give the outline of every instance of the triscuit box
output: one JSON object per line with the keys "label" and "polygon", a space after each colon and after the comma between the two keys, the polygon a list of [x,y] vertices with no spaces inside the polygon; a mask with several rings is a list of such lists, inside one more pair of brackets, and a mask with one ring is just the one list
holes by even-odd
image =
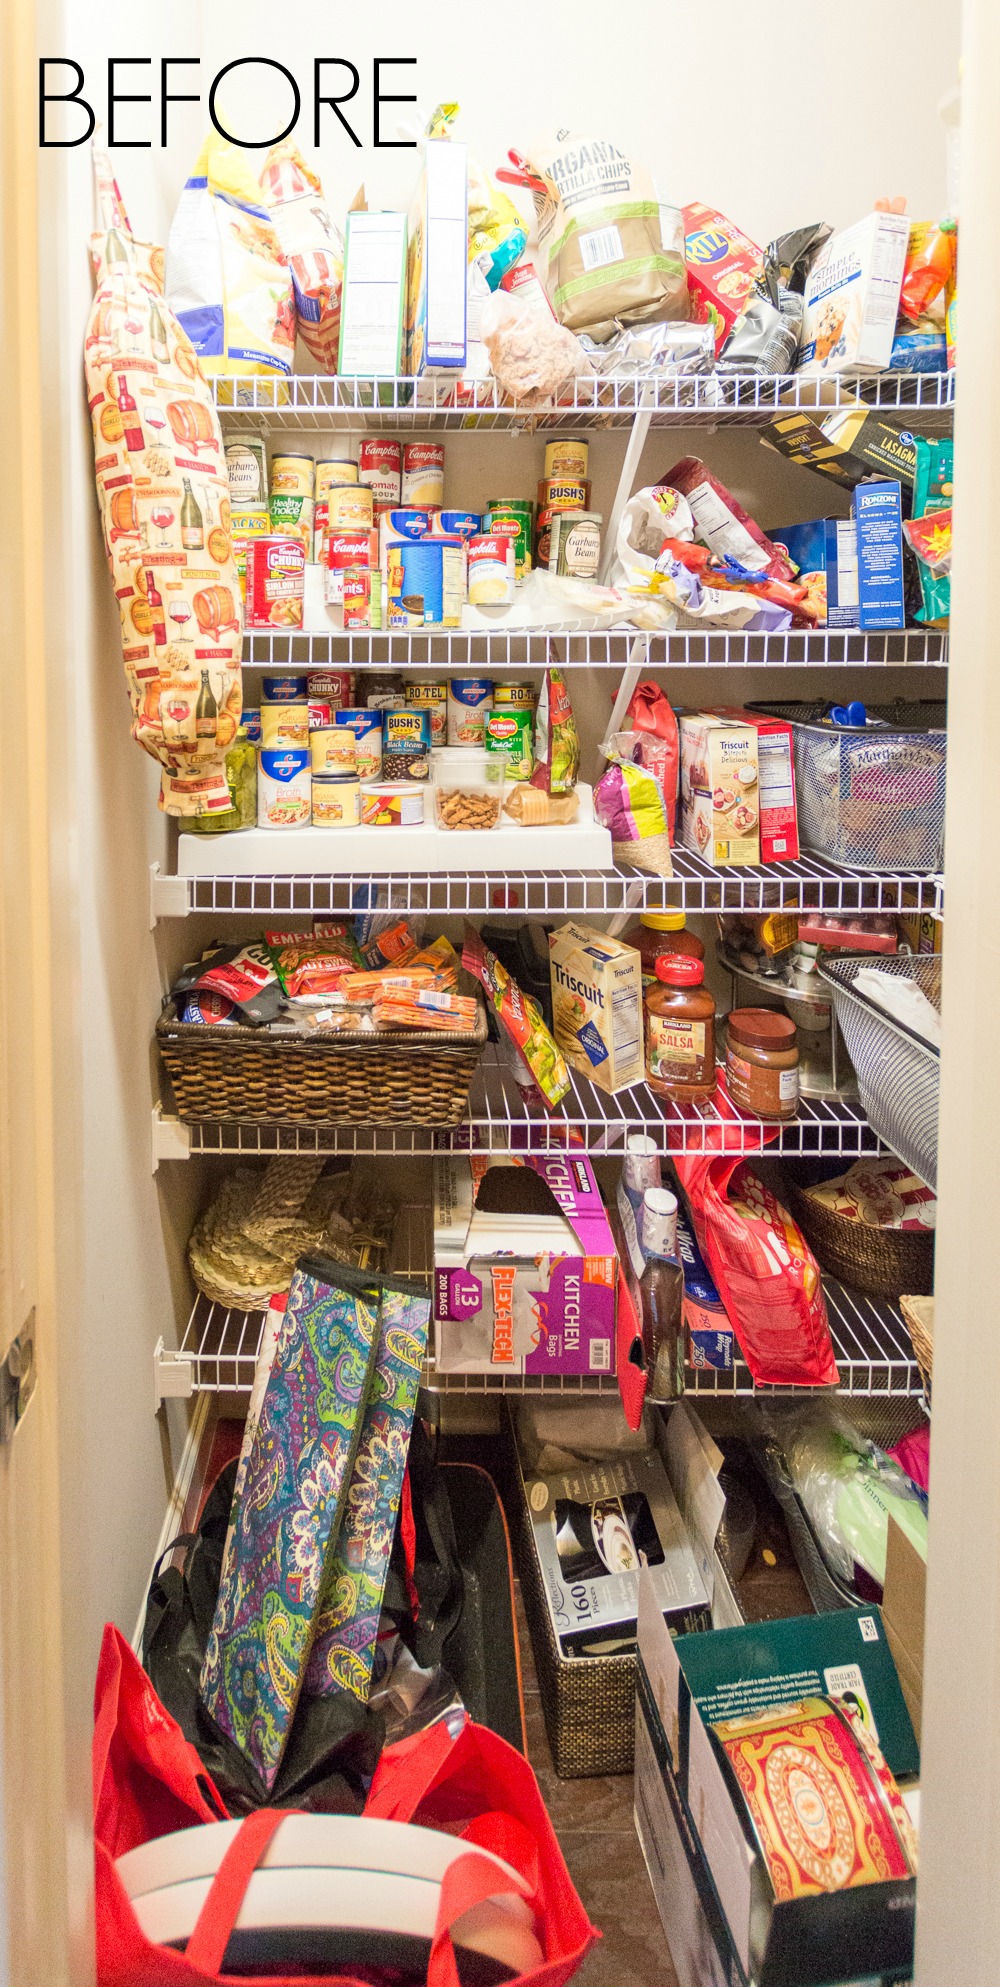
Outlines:
{"label": "triscuit box", "polygon": [[[761,431],[761,441],[768,447],[789,459],[815,470],[848,489],[873,474],[897,476],[903,485],[912,489],[916,473],[917,451],[913,435],[907,429],[900,429],[864,407],[837,409],[819,423],[801,412],[783,414]],[[768,536],[780,543],[786,543],[783,532],[771,530]]]}
{"label": "triscuit box", "polygon": [[714,866],[756,866],[760,860],[760,805],[757,731],[752,724],[740,723],[713,713],[678,713],[681,765],[679,840]]}
{"label": "triscuit box", "polygon": [[377,212],[358,210],[347,214],[338,374],[358,377],[396,377],[401,369],[406,263],[407,221],[404,213],[391,211]]}
{"label": "triscuit box", "polygon": [[794,744],[792,726],[782,719],[756,714],[739,707],[723,708],[719,714],[752,726],[757,736],[760,856],[761,863],[795,860],[800,854],[797,818],[794,765]]}
{"label": "triscuit box", "polygon": [[773,535],[785,548],[799,570],[797,583],[806,586],[809,602],[819,609],[818,626],[833,629],[857,628],[859,613],[856,533],[852,519],[821,518],[776,530]]}
{"label": "triscuit box", "polygon": [[875,212],[828,240],[810,271],[806,282],[803,330],[799,353],[799,369],[810,373],[871,372],[889,368],[909,238],[909,221],[903,215]]}
{"label": "triscuit box", "polygon": [[466,145],[450,139],[427,140],[424,167],[410,215],[407,280],[407,371],[414,375],[436,368],[465,369],[467,349],[468,231],[468,158]]}
{"label": "triscuit box", "polygon": [[485,1155],[439,1155],[434,1166],[434,1301],[436,1364],[441,1372],[536,1374],[612,1373],[618,1263],[602,1196],[590,1163],[582,1154],[552,1152],[491,1166]]}
{"label": "triscuit box", "polygon": [[599,1088],[611,1094],[639,1082],[644,1074],[642,982],[641,956],[637,950],[585,925],[569,922],[549,936],[554,1035],[559,1048],[569,1064],[587,1075]]}

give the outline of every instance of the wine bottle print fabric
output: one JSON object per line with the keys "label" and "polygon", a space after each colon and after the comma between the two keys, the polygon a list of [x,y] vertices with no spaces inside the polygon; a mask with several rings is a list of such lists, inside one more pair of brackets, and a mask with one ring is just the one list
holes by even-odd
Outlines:
{"label": "wine bottle print fabric", "polygon": [[322,1589],[316,1633],[305,1682],[305,1692],[319,1697],[343,1687],[364,1703],[369,1693],[378,1628],[429,1325],[430,1298],[383,1285],[376,1364],[340,1534],[328,1561]]}
{"label": "wine bottle print fabric", "polygon": [[378,1346],[379,1292],[376,1284],[334,1262],[310,1257],[296,1266],[238,1499],[201,1676],[201,1695],[208,1711],[249,1760],[269,1789],[274,1784],[308,1663],[326,1562],[341,1527]]}

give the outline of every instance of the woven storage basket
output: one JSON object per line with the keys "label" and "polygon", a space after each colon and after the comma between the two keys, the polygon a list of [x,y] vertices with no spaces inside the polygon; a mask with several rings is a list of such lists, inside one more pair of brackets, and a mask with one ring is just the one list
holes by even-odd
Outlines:
{"label": "woven storage basket", "polygon": [[487,1038],[486,1012],[479,1002],[475,1029],[467,1035],[444,1037],[440,1032],[399,1029],[369,1033],[343,1031],[333,1036],[308,1039],[238,1024],[230,1026],[178,1022],[172,997],[168,999],[156,1026],[157,1041],[181,1120],[457,1126],[465,1114],[470,1083]]}
{"label": "woven storage basket", "polygon": [[782,1197],[812,1249],[821,1269],[857,1292],[868,1296],[898,1298],[901,1292],[929,1293],[933,1290],[934,1239],[933,1230],[905,1230],[875,1227],[846,1217],[813,1198],[805,1189],[809,1185],[808,1168],[787,1160],[782,1163]]}
{"label": "woven storage basket", "polygon": [[921,1294],[905,1294],[900,1297],[900,1308],[912,1342],[917,1362],[924,1385],[928,1406],[931,1400],[934,1332],[934,1297]]}

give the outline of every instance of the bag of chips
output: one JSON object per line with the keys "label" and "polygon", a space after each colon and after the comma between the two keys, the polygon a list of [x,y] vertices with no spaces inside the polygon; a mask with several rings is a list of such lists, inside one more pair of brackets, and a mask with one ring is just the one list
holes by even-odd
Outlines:
{"label": "bag of chips", "polygon": [[285,141],[270,149],[261,176],[262,192],[290,270],[300,337],[312,357],[328,373],[336,373],[339,344],[344,255],[343,237],[328,210],[319,178],[305,163],[293,142]]}
{"label": "bag of chips", "polygon": [[576,785],[580,760],[579,736],[563,672],[557,667],[549,667],[545,673],[536,716],[535,749],[536,764],[530,780],[531,785],[550,794],[571,793]]}
{"label": "bag of chips", "polygon": [[288,260],[271,217],[262,203],[261,187],[244,153],[212,130],[180,197],[168,238],[166,261],[166,295],[207,374],[291,374],[295,339],[295,306]]}
{"label": "bag of chips", "polygon": [[474,927],[466,925],[461,964],[483,987],[505,1032],[529,1071],[542,1101],[549,1107],[555,1107],[571,1088],[568,1068],[535,1000],[524,993]]}

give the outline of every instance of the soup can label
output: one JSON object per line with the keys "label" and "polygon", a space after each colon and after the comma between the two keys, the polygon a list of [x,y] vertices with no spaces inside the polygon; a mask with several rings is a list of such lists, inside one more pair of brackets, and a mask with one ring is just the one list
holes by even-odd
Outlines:
{"label": "soup can label", "polygon": [[448,744],[454,746],[482,746],[484,742],[485,718],[492,706],[493,682],[489,678],[458,677],[448,680]]}
{"label": "soup can label", "polygon": [[531,543],[533,522],[532,507],[527,504],[497,504],[488,507],[483,520],[485,535],[503,538],[511,544],[514,551],[515,583],[520,586],[532,569]]}
{"label": "soup can label", "polygon": [[358,771],[361,778],[371,778],[378,775],[381,767],[383,729],[381,711],[355,707],[337,710],[334,714],[334,725],[348,727],[355,733]]}
{"label": "soup can label", "polygon": [[506,754],[509,778],[518,781],[528,780],[534,768],[533,740],[534,736],[534,721],[532,711],[522,708],[511,708],[500,710],[494,708],[487,716],[485,721],[484,744],[488,752]]}
{"label": "soup can label", "polygon": [[312,562],[314,533],[314,507],[312,499],[301,495],[278,492],[272,494],[270,509],[272,535],[289,536],[301,543],[307,560]]}
{"label": "soup can label", "polygon": [[371,563],[371,532],[367,530],[345,531],[330,531],[327,547],[327,571],[326,598],[328,603],[342,601],[344,596],[344,575],[347,570],[361,567],[368,568]]}
{"label": "soup can label", "polygon": [[346,485],[357,485],[359,478],[358,463],[352,459],[325,459],[316,462],[315,481],[315,492],[317,501],[326,495],[331,488]]}
{"label": "soup can label", "polygon": [[352,729],[340,724],[310,732],[309,742],[312,776],[323,775],[330,777],[356,777],[358,772],[357,738]]}
{"label": "soup can label", "polygon": [[430,737],[432,746],[444,746],[447,740],[447,681],[442,679],[428,682],[408,682],[405,691],[407,705],[427,712],[430,722]]}
{"label": "soup can label", "polygon": [[268,493],[266,445],[263,436],[249,435],[227,442],[225,449],[225,458],[231,501],[234,510],[248,506],[266,506]]}
{"label": "soup can label", "polygon": [[496,710],[515,708],[533,710],[537,700],[537,691],[531,682],[509,683],[498,682],[493,685],[493,706]]}
{"label": "soup can label", "polygon": [[271,492],[301,496],[313,499],[315,486],[315,464],[312,455],[302,454],[274,455],[271,465]]}
{"label": "soup can label", "polygon": [[482,515],[477,513],[445,509],[440,511],[434,519],[434,530],[441,535],[458,537],[467,542],[482,532]]}
{"label": "soup can label", "polygon": [[468,544],[468,596],[471,606],[507,605],[513,597],[515,578],[514,568],[515,558],[513,541],[502,535],[476,535]]}
{"label": "soup can label", "polygon": [[275,536],[250,539],[247,549],[246,598],[246,624],[249,629],[301,628],[303,619],[305,556],[302,545],[297,540]]}
{"label": "soup can label", "polygon": [[384,437],[362,439],[359,448],[359,481],[370,488],[374,499],[399,503],[401,496],[401,480],[402,470],[401,447],[400,442]]}
{"label": "soup can label", "polygon": [[276,702],[293,703],[307,700],[308,692],[308,680],[305,675],[293,674],[285,674],[279,675],[265,674],[262,681],[263,702]]}
{"label": "soup can label", "polygon": [[401,495],[403,504],[417,506],[430,505],[439,506],[443,505],[445,452],[443,445],[438,443],[414,442],[405,444],[402,451]]}
{"label": "soup can label", "polygon": [[544,476],[546,480],[572,478],[581,481],[587,479],[589,462],[589,443],[583,439],[561,438],[546,444],[544,459]]}
{"label": "soup can label", "polygon": [[310,671],[307,680],[307,690],[310,703],[315,699],[328,702],[332,709],[346,708],[354,704],[355,676],[352,670],[328,669],[321,671]]}
{"label": "soup can label", "polygon": [[311,808],[311,784],[309,751],[270,751],[264,749],[260,755],[258,785],[258,826],[270,828],[288,828],[306,825],[309,821]]}
{"label": "soup can label", "polygon": [[400,628],[427,626],[459,627],[464,593],[464,551],[460,542],[427,538],[419,541],[390,543],[388,550],[388,594],[389,626]]}
{"label": "soup can label", "polygon": [[312,821],[314,826],[337,828],[358,826],[361,821],[361,786],[357,779],[328,778],[313,776],[311,784]]}
{"label": "soup can label", "polygon": [[271,702],[263,704],[261,712],[261,726],[262,746],[265,751],[303,751],[309,746],[309,708],[306,702]]}

